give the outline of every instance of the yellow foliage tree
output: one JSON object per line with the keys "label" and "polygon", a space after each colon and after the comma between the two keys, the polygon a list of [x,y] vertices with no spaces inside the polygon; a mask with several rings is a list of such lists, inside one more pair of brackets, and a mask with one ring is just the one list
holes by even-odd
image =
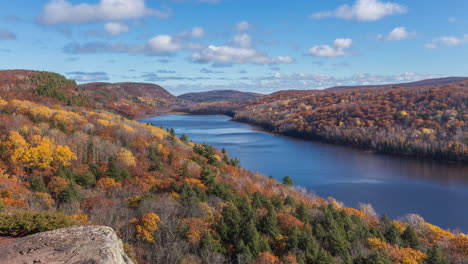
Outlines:
{"label": "yellow foliage tree", "polygon": [[129,222],[136,225],[136,232],[137,230],[136,238],[146,242],[152,243],[156,242],[154,238],[153,233],[159,228],[160,220],[159,216],[152,212],[148,212],[140,219],[133,219]]}
{"label": "yellow foliage tree", "polygon": [[136,161],[134,156],[133,156],[132,152],[125,148],[121,148],[118,153],[117,155],[117,159],[118,161],[126,166],[134,166],[136,165]]}
{"label": "yellow foliage tree", "polygon": [[33,138],[33,143],[37,145],[29,148],[24,154],[21,158],[22,161],[27,163],[31,166],[42,168],[44,169],[49,168],[53,160],[54,149],[54,145],[52,141],[46,137],[43,137],[36,135]]}
{"label": "yellow foliage tree", "polygon": [[71,165],[71,161],[77,159],[77,157],[75,153],[71,151],[69,147],[68,146],[64,146],[60,145],[55,149],[54,156],[55,160],[59,162],[61,164],[65,166],[67,166]]}
{"label": "yellow foliage tree", "polygon": [[410,248],[402,248],[395,244],[390,244],[383,241],[378,238],[368,238],[368,244],[370,248],[376,250],[380,251],[390,257],[393,262],[394,263],[411,264],[415,264],[422,263],[425,258],[426,258],[426,254],[425,254],[420,251]]}
{"label": "yellow foliage tree", "polygon": [[100,190],[105,192],[109,192],[112,189],[119,186],[119,183],[116,183],[115,179],[107,177],[105,177],[100,179],[99,179],[96,185],[96,187]]}
{"label": "yellow foliage tree", "polygon": [[29,147],[29,145],[23,137],[22,135],[15,131],[10,131],[9,136],[9,138],[7,144],[12,150],[13,148],[13,153],[11,157],[12,161],[16,162],[16,161],[21,159]]}

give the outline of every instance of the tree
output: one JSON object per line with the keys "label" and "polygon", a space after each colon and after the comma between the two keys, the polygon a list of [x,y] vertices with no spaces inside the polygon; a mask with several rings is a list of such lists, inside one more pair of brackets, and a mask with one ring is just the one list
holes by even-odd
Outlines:
{"label": "tree", "polygon": [[412,226],[408,226],[402,234],[401,237],[403,241],[403,246],[414,248],[418,248],[420,244],[416,233],[413,227]]}
{"label": "tree", "polygon": [[185,234],[189,242],[194,245],[198,245],[204,236],[205,234],[210,232],[210,223],[209,223],[202,219],[198,218],[192,218],[194,217],[190,218],[187,218],[183,220],[182,221],[182,225],[183,224],[186,230]]}
{"label": "tree", "polygon": [[449,264],[447,257],[440,247],[436,246],[434,246],[428,250],[427,254],[427,258],[426,263],[429,264]]}
{"label": "tree", "polygon": [[136,227],[137,235],[136,233],[136,238],[141,240],[145,242],[154,243],[156,242],[154,236],[154,232],[159,228],[160,220],[159,216],[153,212],[149,212],[145,214],[139,219],[131,219],[130,223],[135,225]]}
{"label": "tree", "polygon": [[54,154],[54,159],[60,164],[64,166],[70,166],[72,160],[76,160],[77,158],[76,154],[72,152],[68,146],[64,146],[60,145],[56,147]]}
{"label": "tree", "polygon": [[211,232],[207,232],[203,237],[203,238],[200,243],[200,247],[211,252],[215,252],[222,253],[224,252],[224,249],[217,235],[212,235],[212,233]]}
{"label": "tree", "polygon": [[49,191],[42,177],[40,176],[34,175],[31,180],[30,185],[31,190],[35,192],[39,192],[46,193]]}
{"label": "tree", "polygon": [[188,143],[189,141],[188,137],[185,133],[183,134],[182,134],[180,138],[182,142],[183,141],[184,143]]}
{"label": "tree", "polygon": [[277,216],[276,212],[272,206],[268,211],[266,216],[262,219],[260,223],[261,231],[264,233],[269,235],[274,238],[280,234],[280,230],[277,218]]}
{"label": "tree", "polygon": [[129,172],[126,169],[122,168],[118,165],[118,161],[117,158],[113,157],[110,157],[108,163],[107,169],[107,173],[109,177],[115,179],[116,181],[120,181],[130,176]]}
{"label": "tree", "polygon": [[125,148],[121,148],[118,153],[117,156],[117,161],[123,165],[127,167],[135,166],[136,165],[136,161],[131,151]]}
{"label": "tree", "polygon": [[281,262],[279,258],[275,256],[268,252],[263,252],[259,254],[259,255],[255,260],[253,263],[256,264],[280,264]]}
{"label": "tree", "polygon": [[55,197],[59,197],[60,194],[64,191],[68,189],[70,185],[71,184],[69,180],[56,176],[54,176],[50,181],[48,184],[48,188],[50,191],[54,196]]}
{"label": "tree", "polygon": [[232,203],[224,208],[222,213],[222,217],[218,225],[218,231],[222,239],[223,240],[230,243],[236,242],[239,235],[240,235],[242,218],[237,207]]}
{"label": "tree", "polygon": [[243,240],[248,248],[252,256],[255,257],[259,254],[260,250],[260,235],[257,230],[253,218],[250,218],[249,222],[248,220],[246,227],[244,224],[243,239]]}
{"label": "tree", "polygon": [[283,179],[283,184],[287,185],[288,186],[293,186],[293,181],[291,177],[289,176],[285,176]]}

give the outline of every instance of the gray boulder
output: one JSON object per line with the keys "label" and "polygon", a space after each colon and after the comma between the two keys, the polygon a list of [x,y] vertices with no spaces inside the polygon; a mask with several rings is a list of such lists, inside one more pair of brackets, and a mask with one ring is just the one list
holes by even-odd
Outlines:
{"label": "gray boulder", "polygon": [[83,264],[133,264],[124,251],[122,243],[112,228],[104,226],[76,226],[65,228],[36,234],[21,238],[0,246],[0,264]]}

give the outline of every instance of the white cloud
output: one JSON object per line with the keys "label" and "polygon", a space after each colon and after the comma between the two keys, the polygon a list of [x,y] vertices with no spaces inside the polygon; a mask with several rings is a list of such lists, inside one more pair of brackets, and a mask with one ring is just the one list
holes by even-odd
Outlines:
{"label": "white cloud", "polygon": [[149,50],[155,53],[166,54],[175,52],[183,48],[183,43],[180,41],[169,35],[159,35],[152,38],[148,41],[148,46]]}
{"label": "white cloud", "polygon": [[465,34],[464,36],[460,38],[453,36],[444,36],[433,39],[431,43],[428,43],[424,45],[427,48],[434,49],[442,46],[446,46],[450,47],[452,46],[456,46],[468,43],[468,34]]}
{"label": "white cloud", "polygon": [[378,35],[377,38],[381,40],[396,41],[398,41],[408,39],[413,37],[417,35],[416,34],[415,32],[408,32],[406,28],[404,27],[396,27],[387,35],[386,36],[382,35]]}
{"label": "white cloud", "polygon": [[191,37],[196,38],[200,38],[204,37],[205,33],[204,29],[201,27],[194,27],[191,32]]}
{"label": "white cloud", "polygon": [[185,38],[200,38],[204,37],[206,33],[205,32],[204,28],[200,27],[194,27],[189,31],[184,31],[178,34],[178,37]]}
{"label": "white cloud", "polygon": [[294,62],[294,59],[292,57],[288,56],[278,56],[276,59],[277,62],[280,63],[286,64],[290,64]]}
{"label": "white cloud", "polygon": [[170,13],[158,10],[147,8],[144,0],[102,0],[97,4],[89,4],[85,3],[73,5],[72,3],[65,0],[50,0],[44,7],[38,19],[41,23],[46,24],[77,23],[93,22],[107,20],[119,20],[131,18],[138,18],[146,16],[155,16],[161,18],[167,18],[170,14]]}
{"label": "white cloud", "polygon": [[311,47],[308,52],[311,55],[321,57],[331,57],[344,56],[351,55],[345,50],[348,49],[352,46],[352,39],[346,38],[339,38],[334,41],[333,45],[319,45]]}
{"label": "white cloud", "polygon": [[244,33],[244,34],[235,35],[233,39],[233,42],[237,45],[244,48],[248,48],[252,46],[252,39],[249,35]]}
{"label": "white cloud", "polygon": [[192,54],[192,60],[199,62],[211,62],[221,64],[243,64],[247,63],[256,64],[265,64],[288,63],[292,63],[294,60],[290,57],[282,56],[275,58],[270,57],[257,50],[251,48],[247,48],[227,46],[217,46],[211,45],[201,50]]}
{"label": "white cloud", "polygon": [[236,24],[236,30],[239,31],[246,31],[250,29],[251,29],[252,26],[246,21],[242,21]]}
{"label": "white cloud", "polygon": [[346,38],[347,39],[341,38],[334,40],[334,45],[339,48],[344,49],[350,48],[352,44],[352,39]]}
{"label": "white cloud", "polygon": [[396,3],[390,2],[383,2],[379,0],[356,0],[356,2],[352,5],[345,4],[340,6],[334,11],[324,11],[315,13],[310,15],[311,18],[319,19],[331,17],[335,17],[344,19],[348,20],[369,21],[375,21],[381,19],[386,16],[393,15],[401,14],[407,12],[407,8],[404,6]]}
{"label": "white cloud", "polygon": [[111,22],[104,24],[104,27],[107,32],[108,33],[114,36],[122,34],[130,31],[130,28],[126,25],[122,23]]}
{"label": "white cloud", "polygon": [[104,81],[109,80],[109,78],[106,72],[87,72],[77,71],[75,72],[67,72],[67,75],[72,75],[71,79],[75,80],[79,82],[91,82]]}

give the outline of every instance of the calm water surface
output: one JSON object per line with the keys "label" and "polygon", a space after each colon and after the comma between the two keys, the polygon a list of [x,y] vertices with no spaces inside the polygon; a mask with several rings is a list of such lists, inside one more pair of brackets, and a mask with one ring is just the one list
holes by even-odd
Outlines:
{"label": "calm water surface", "polygon": [[219,148],[225,148],[232,157],[237,157],[244,168],[259,172],[265,175],[271,175],[280,180],[287,175],[292,177],[295,183],[323,197],[331,196],[351,207],[357,207],[359,202],[371,203],[379,214],[385,213],[395,218],[411,213],[417,213],[424,217],[426,221],[450,229],[459,229],[464,232],[468,232],[468,165],[416,160],[409,158],[377,154],[353,148],[274,135],[258,130],[254,127],[243,123],[229,121],[230,117],[218,115],[163,115],[146,119],[142,121],[169,128],[174,128],[178,135],[185,133],[195,142],[209,144]]}

